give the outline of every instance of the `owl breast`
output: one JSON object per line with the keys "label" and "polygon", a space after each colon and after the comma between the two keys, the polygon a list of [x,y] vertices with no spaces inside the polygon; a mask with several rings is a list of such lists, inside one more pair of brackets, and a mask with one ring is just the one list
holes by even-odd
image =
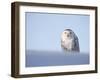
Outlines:
{"label": "owl breast", "polygon": [[61,43],[62,48],[68,51],[71,51],[73,47],[73,39],[65,39],[67,40],[63,40]]}

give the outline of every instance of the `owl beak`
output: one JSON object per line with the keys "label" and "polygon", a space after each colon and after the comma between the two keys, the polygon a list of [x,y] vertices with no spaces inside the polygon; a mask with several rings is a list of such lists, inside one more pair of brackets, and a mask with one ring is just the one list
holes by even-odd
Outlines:
{"label": "owl beak", "polygon": [[70,37],[70,35],[67,35],[67,37]]}

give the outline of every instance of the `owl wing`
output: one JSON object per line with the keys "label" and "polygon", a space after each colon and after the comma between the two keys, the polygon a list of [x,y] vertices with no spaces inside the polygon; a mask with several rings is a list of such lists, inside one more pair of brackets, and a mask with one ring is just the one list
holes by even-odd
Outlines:
{"label": "owl wing", "polygon": [[75,36],[74,43],[73,50],[78,51],[80,51],[78,38],[76,37]]}

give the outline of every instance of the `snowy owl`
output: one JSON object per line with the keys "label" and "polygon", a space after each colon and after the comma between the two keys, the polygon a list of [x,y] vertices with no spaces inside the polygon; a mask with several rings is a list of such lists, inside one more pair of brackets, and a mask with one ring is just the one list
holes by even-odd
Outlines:
{"label": "snowy owl", "polygon": [[74,32],[70,29],[66,29],[62,32],[61,37],[61,46],[64,51],[68,51],[73,52],[71,51],[80,52],[79,43],[78,38]]}

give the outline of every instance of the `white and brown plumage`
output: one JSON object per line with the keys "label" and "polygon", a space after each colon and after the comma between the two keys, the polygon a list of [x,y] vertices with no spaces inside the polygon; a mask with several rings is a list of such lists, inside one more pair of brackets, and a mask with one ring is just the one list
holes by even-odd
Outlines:
{"label": "white and brown plumage", "polygon": [[61,46],[64,51],[72,51],[79,52],[80,51],[78,38],[74,32],[70,29],[66,29],[62,32],[61,37]]}

